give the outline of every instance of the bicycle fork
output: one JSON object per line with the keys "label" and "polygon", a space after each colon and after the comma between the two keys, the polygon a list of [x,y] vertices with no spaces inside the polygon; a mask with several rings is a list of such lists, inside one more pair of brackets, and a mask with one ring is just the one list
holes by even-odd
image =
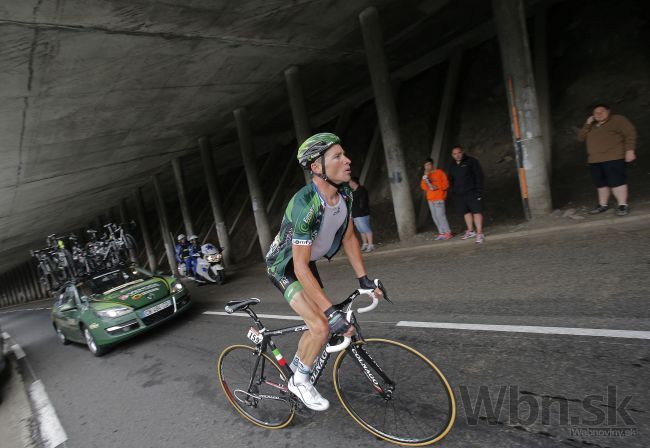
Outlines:
{"label": "bicycle fork", "polygon": [[[395,383],[388,377],[377,363],[365,349],[362,344],[358,345],[358,344],[353,343],[346,349],[352,358],[365,376],[370,382],[374,390],[386,401],[390,400],[395,389]],[[382,386],[374,375],[378,375],[384,382],[386,385]]]}

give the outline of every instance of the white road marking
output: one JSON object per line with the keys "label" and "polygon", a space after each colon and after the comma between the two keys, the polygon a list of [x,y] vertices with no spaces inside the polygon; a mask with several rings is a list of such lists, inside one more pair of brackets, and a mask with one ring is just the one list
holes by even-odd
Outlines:
{"label": "white road marking", "polygon": [[[303,321],[302,317],[296,316],[281,315],[265,314],[257,314],[258,317],[268,318],[272,319],[293,320]],[[249,315],[245,313],[235,313],[229,314],[225,312],[206,311],[201,314],[214,315],[228,316],[245,317],[249,317]]]}
{"label": "white road marking", "polygon": [[0,314],[5,314],[19,312],[34,311],[49,310],[53,309],[50,307],[44,307],[40,308],[26,308],[22,309],[6,310],[0,311]]}
{"label": "white road marking", "polygon": [[[650,331],[582,328],[535,326],[503,325],[475,324],[455,323],[410,321],[388,322],[379,322],[373,321],[373,323],[381,323],[393,325],[400,327],[428,328],[441,329],[453,329],[475,331],[509,332],[520,333],[552,334],[565,335],[641,339],[650,339]],[[297,320],[302,321],[302,317],[296,316],[265,314],[258,314],[259,317],[274,319],[289,320]],[[206,311],[202,314],[211,315],[245,317],[250,317],[245,313],[237,313],[229,314],[225,312],[210,311]]]}
{"label": "white road marking", "polygon": [[650,339],[650,331],[642,331],[603,329],[535,326],[495,325],[477,324],[451,323],[432,322],[400,321],[395,326],[408,327],[446,329],[454,329],[476,331],[489,331],[504,332],[527,333],[568,335],[581,336],[611,337],[616,338]]}
{"label": "white road marking", "polygon": [[29,393],[35,408],[34,410],[39,424],[41,436],[43,440],[43,444],[45,448],[52,448],[57,447],[67,441],[67,436],[59,420],[55,410],[51,403],[41,380],[37,380],[29,387]]}
{"label": "white road marking", "polygon": [[19,360],[25,357],[26,355],[24,351],[20,345],[18,344],[13,344],[10,349],[14,352],[16,359]]}

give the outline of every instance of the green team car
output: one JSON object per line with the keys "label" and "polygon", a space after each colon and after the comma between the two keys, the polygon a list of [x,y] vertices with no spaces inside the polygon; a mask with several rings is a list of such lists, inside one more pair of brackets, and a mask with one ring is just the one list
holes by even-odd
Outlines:
{"label": "green team car", "polygon": [[133,337],[170,319],[189,308],[191,302],[188,290],[172,276],[159,276],[137,267],[124,267],[97,274],[79,283],[69,282],[60,288],[52,310],[52,323],[59,339],[64,345],[72,342],[85,343],[95,356],[101,356],[114,344]]}

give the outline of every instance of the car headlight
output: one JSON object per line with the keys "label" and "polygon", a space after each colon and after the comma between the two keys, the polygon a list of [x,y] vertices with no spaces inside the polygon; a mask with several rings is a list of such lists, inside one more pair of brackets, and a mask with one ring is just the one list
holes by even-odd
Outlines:
{"label": "car headlight", "polygon": [[131,313],[132,309],[128,307],[121,306],[119,307],[109,308],[107,309],[95,311],[96,315],[101,318],[115,318]]}
{"label": "car headlight", "polygon": [[184,288],[182,284],[178,282],[176,283],[174,283],[172,287],[173,292],[179,292],[183,290]]}

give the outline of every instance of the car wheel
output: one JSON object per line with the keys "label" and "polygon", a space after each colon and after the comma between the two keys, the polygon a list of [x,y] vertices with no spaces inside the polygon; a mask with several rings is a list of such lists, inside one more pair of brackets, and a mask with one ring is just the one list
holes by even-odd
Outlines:
{"label": "car wheel", "polygon": [[63,333],[61,329],[55,324],[54,327],[55,330],[58,338],[60,342],[64,345],[67,345],[71,343]]}
{"label": "car wheel", "polygon": [[92,354],[98,357],[106,353],[107,349],[97,344],[91,332],[88,327],[84,326],[83,325],[82,329],[85,341],[88,348]]}

